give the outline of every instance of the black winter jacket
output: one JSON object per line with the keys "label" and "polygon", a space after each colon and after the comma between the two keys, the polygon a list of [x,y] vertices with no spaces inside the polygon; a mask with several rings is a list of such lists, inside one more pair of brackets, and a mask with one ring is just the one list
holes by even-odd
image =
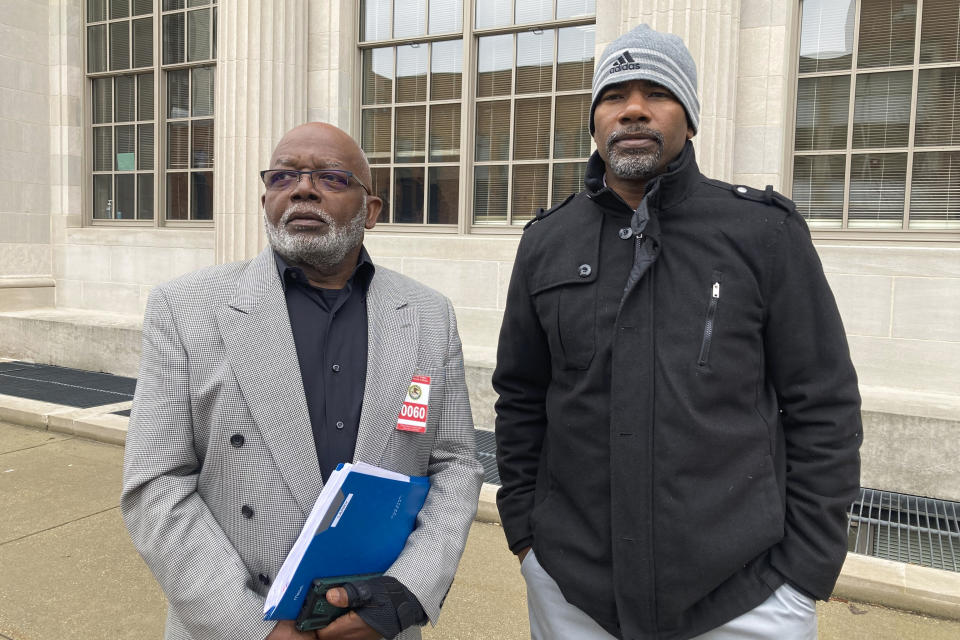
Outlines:
{"label": "black winter jacket", "polygon": [[714,628],[760,604],[785,580],[816,598],[828,599],[846,554],[845,511],[859,488],[860,398],[841,320],[804,221],[787,198],[773,192],[736,187],[701,176],[689,142],[677,160],[647,185],[647,194],[636,214],[615,192],[603,186],[604,164],[596,153],[587,164],[586,189],[530,226],[521,238],[508,295],[493,383],[498,394],[496,431],[501,488],[497,500],[508,543],[514,552],[532,544],[539,560],[567,598],[617,637],[631,639],[684,639]]}

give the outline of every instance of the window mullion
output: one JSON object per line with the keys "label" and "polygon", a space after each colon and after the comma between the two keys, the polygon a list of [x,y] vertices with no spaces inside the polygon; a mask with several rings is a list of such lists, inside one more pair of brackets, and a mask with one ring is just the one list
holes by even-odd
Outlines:
{"label": "window mullion", "polygon": [[903,216],[902,221],[902,230],[909,230],[910,206],[912,191],[912,183],[915,137],[918,95],[919,91],[919,67],[922,25],[923,1],[918,0],[915,30],[915,47],[913,60],[911,102],[910,106],[905,183]]}
{"label": "window mullion", "polygon": [[461,187],[458,200],[458,231],[468,235],[473,223],[474,209],[473,204],[474,186],[475,138],[476,84],[478,39],[473,36],[474,12],[468,9],[466,1],[462,7],[463,15],[462,24],[463,60],[461,80],[461,146],[460,181]]}
{"label": "window mullion", "polygon": [[856,88],[859,40],[860,36],[860,14],[862,0],[856,0],[856,5],[853,43],[852,47],[850,85],[848,108],[848,123],[845,159],[844,190],[841,229],[847,229],[849,221],[850,193],[852,180],[853,133],[855,118],[856,96]]}

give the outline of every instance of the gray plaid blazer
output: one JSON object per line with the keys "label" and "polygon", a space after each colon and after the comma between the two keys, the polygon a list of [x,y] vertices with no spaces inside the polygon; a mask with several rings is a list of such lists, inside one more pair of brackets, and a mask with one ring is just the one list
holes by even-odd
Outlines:
{"label": "gray plaid blazer", "polygon": [[[141,365],[126,444],[121,509],[133,542],[155,575],[169,602],[166,639],[264,639],[275,623],[262,621],[266,579],[275,577],[323,487],[283,291],[271,250],[267,248],[253,260],[207,268],[159,286],[151,292],[144,319]],[[464,376],[462,353],[452,306],[444,296],[397,273],[378,266],[368,291],[368,364],[355,458],[410,475],[430,475],[431,488],[406,546],[388,572],[414,593],[434,624],[454,576],[477,505],[482,470],[475,458],[473,428]],[[427,431],[421,434],[396,430],[398,414],[413,374],[431,375]],[[410,628],[398,638],[420,638],[419,628]]]}

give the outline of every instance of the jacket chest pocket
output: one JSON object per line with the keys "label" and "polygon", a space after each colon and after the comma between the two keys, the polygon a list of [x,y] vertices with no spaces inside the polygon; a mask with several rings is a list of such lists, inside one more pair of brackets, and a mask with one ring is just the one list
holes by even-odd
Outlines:
{"label": "jacket chest pocket", "polygon": [[581,283],[567,283],[542,290],[534,296],[535,305],[543,327],[548,339],[553,360],[565,369],[584,370],[590,366],[596,351],[596,307],[597,297],[596,286],[592,281]]}
{"label": "jacket chest pocket", "polygon": [[721,272],[714,270],[711,275],[709,290],[709,295],[703,329],[703,334],[697,362],[699,367],[705,367],[709,365],[711,347],[713,342],[720,302],[722,276]]}

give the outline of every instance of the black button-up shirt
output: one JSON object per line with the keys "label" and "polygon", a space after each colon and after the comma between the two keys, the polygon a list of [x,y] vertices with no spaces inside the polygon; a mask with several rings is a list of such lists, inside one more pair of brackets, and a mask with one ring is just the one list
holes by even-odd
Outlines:
{"label": "black button-up shirt", "polygon": [[346,286],[339,290],[313,287],[300,268],[288,265],[278,254],[274,254],[284,291],[321,473],[325,481],[340,462],[351,462],[354,453],[363,398],[367,363],[367,323],[366,292],[375,270],[366,249],[361,249],[358,263]]}

